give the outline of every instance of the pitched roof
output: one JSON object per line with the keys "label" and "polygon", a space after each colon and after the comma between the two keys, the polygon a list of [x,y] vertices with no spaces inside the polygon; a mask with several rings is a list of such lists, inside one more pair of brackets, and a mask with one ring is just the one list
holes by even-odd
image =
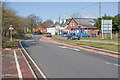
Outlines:
{"label": "pitched roof", "polygon": [[70,21],[70,19],[66,19],[68,20],[64,23],[64,20],[60,25],[60,26],[65,27]]}
{"label": "pitched roof", "polygon": [[93,26],[95,25],[93,25],[96,21],[96,19],[90,18],[73,18],[75,22],[79,25],[82,25],[87,27],[90,28],[97,28]]}

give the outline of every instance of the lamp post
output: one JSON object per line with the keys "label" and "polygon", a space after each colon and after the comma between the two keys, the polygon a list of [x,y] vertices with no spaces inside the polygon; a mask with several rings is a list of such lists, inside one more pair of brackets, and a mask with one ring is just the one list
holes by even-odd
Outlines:
{"label": "lamp post", "polygon": [[12,30],[14,29],[11,24],[9,28],[10,32],[10,41],[12,41]]}
{"label": "lamp post", "polygon": [[82,35],[81,30],[81,26],[78,26],[79,30],[80,37],[82,37],[82,36],[81,33]]}
{"label": "lamp post", "polygon": [[35,18],[35,25],[36,23],[35,27],[35,31],[36,33],[36,29],[38,25],[38,16],[33,17]]}

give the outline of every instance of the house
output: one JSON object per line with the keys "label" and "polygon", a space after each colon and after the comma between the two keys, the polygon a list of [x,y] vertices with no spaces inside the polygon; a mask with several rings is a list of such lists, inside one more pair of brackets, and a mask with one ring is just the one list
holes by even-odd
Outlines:
{"label": "house", "polygon": [[69,32],[70,33],[74,33],[85,32],[89,35],[96,34],[97,37],[98,35],[99,28],[98,30],[97,27],[94,26],[94,24],[96,21],[96,19],[90,18],[72,18],[68,24],[67,28]]}
{"label": "house", "polygon": [[[48,26],[46,30],[48,31],[46,32],[52,32],[53,36],[54,35],[56,34],[59,35],[63,32],[68,32],[67,26],[69,26],[67,24],[69,23],[70,19],[63,19],[59,21],[55,20],[54,20],[52,25]],[[54,29],[53,30],[53,28],[54,28]],[[54,31],[51,31],[52,30]]]}
{"label": "house", "polygon": [[52,25],[46,28],[46,30],[47,34],[48,32],[51,33],[53,35],[55,35],[55,30],[56,30],[54,26],[55,25]]}
{"label": "house", "polygon": [[40,30],[42,33],[45,32],[46,32],[46,30],[44,26],[43,27],[42,23],[39,23],[37,27],[32,29],[32,32],[36,32]]}
{"label": "house", "polygon": [[46,31],[45,28],[42,24],[41,22],[40,25],[39,23],[37,29],[41,31],[42,33]]}
{"label": "house", "polygon": [[[60,35],[61,34],[61,30],[62,32],[65,28],[65,26],[67,26],[66,20],[65,19],[63,20],[59,20],[61,21],[54,20],[52,25],[48,26],[46,30],[48,31],[46,32],[52,32],[53,35],[58,34],[56,35]],[[56,29],[53,29],[54,28]],[[66,29],[67,31],[67,28]],[[54,31],[51,31],[52,30]]]}
{"label": "house", "polygon": [[60,33],[64,32],[68,33],[68,31],[67,27],[70,20],[71,19],[64,19],[60,25],[61,27],[60,31],[62,32]]}

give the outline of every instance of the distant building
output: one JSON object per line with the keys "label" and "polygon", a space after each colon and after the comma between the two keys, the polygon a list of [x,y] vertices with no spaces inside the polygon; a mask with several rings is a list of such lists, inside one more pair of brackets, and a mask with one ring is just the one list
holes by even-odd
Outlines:
{"label": "distant building", "polygon": [[83,31],[90,35],[95,34],[96,34],[97,37],[98,34],[99,29],[98,31],[97,27],[94,26],[94,25],[96,21],[96,19],[90,18],[72,18],[68,24],[67,28],[70,34],[71,33],[77,33],[81,31],[82,33]]}
{"label": "distant building", "polygon": [[67,27],[70,20],[71,19],[63,19],[62,23],[60,24],[61,28],[61,33],[64,32],[68,33],[68,31]]}
{"label": "distant building", "polygon": [[47,34],[48,32],[51,33],[53,35],[55,35],[55,30],[56,30],[54,26],[50,25],[52,26],[47,27],[46,30]]}
{"label": "distant building", "polygon": [[51,26],[54,27],[55,27],[55,33],[59,35],[63,32],[68,32],[67,27],[68,25],[67,24],[69,23],[70,19],[63,19],[59,21],[58,20],[54,20],[53,23],[55,23]]}
{"label": "distant building", "polygon": [[[65,29],[65,26],[67,26],[65,18],[64,20],[60,20],[60,21],[54,20],[52,25],[48,26],[48,28],[47,28],[47,32],[50,32],[50,27],[52,30],[54,28],[56,29],[52,31],[52,32],[54,35],[57,34],[57,35],[60,35],[62,30],[63,31],[63,29]],[[54,33],[56,33],[54,34]],[[49,30],[49,31],[48,30]],[[54,32],[53,32],[54,31]]]}
{"label": "distant building", "polygon": [[37,27],[32,29],[32,32],[36,32],[40,30],[42,33],[45,32],[46,32],[46,30],[44,26],[43,27],[42,23],[39,23]]}

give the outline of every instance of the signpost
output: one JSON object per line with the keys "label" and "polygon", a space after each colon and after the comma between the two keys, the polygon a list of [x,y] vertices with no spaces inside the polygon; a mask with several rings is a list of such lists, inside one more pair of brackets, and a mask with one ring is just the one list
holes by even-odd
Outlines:
{"label": "signpost", "polygon": [[102,39],[104,39],[106,35],[107,34],[111,34],[111,40],[112,38],[112,20],[101,20],[101,24],[102,22],[101,27],[102,35]]}
{"label": "signpost", "polygon": [[9,28],[10,32],[10,41],[12,41],[12,30],[14,29],[11,24]]}

